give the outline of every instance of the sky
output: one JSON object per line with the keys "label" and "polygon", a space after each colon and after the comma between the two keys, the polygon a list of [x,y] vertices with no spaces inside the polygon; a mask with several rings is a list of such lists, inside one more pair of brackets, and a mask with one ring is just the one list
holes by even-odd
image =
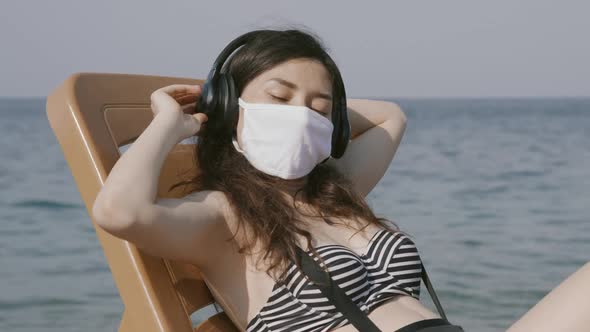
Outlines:
{"label": "sky", "polygon": [[134,0],[68,1],[62,0],[4,1],[0,3],[0,96],[46,96],[70,75],[77,72],[107,72],[185,77],[201,79],[205,78],[214,60],[227,43],[245,32],[262,28],[281,29],[294,26],[311,30],[321,38],[342,73],[348,97],[511,97],[590,96],[590,1],[508,0],[481,1],[473,0],[417,1],[236,1],[166,1]]}

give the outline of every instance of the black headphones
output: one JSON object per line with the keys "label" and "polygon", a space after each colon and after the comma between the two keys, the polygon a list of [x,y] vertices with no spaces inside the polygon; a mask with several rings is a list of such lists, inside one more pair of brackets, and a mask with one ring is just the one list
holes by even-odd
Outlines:
{"label": "black headphones", "polygon": [[[236,126],[239,114],[238,98],[234,81],[231,75],[225,71],[222,72],[223,65],[231,54],[238,48],[254,38],[259,34],[270,30],[254,30],[238,37],[232,41],[224,48],[215,61],[201,89],[201,96],[198,102],[197,109],[197,113],[204,113],[208,116],[208,120],[205,124],[209,130],[221,130],[231,133]],[[336,68],[335,89],[339,90],[341,97],[339,100],[333,100],[332,117],[332,121],[334,128],[332,136],[331,158],[340,158],[344,153],[350,138],[350,125],[348,119],[345,90],[342,78],[336,66],[333,66]],[[333,60],[328,55],[329,61]]]}

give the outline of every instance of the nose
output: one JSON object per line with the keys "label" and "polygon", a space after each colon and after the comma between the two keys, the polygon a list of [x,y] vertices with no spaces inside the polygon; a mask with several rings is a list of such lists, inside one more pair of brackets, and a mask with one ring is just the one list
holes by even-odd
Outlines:
{"label": "nose", "polygon": [[311,99],[306,97],[304,94],[299,94],[292,99],[292,105],[299,106],[305,106],[309,108],[311,108]]}

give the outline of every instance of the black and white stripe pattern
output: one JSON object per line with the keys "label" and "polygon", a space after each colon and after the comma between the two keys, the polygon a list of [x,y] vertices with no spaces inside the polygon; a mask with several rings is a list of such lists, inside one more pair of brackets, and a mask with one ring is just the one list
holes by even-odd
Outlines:
{"label": "black and white stripe pattern", "polygon": [[[344,246],[338,245],[326,245],[315,248],[326,264],[333,278],[338,284],[364,312],[368,313],[382,303],[398,295],[408,295],[419,299],[422,264],[416,247],[413,241],[401,232],[393,232],[383,229],[375,234],[369,243],[366,253],[360,256]],[[246,332],[325,332],[349,323],[321,293],[314,283],[308,280],[293,264],[287,272],[285,282],[276,284],[271,295],[261,310],[248,324]]]}

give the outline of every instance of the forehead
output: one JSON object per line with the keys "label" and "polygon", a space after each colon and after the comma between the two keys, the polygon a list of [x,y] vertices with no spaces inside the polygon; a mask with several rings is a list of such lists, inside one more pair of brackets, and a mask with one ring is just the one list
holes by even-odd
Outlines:
{"label": "forehead", "polygon": [[279,64],[259,75],[254,79],[248,85],[260,86],[266,84],[268,80],[278,77],[295,83],[297,86],[302,87],[311,91],[325,91],[330,92],[332,88],[332,81],[329,73],[322,63],[313,59],[297,58],[299,59],[292,59]]}

